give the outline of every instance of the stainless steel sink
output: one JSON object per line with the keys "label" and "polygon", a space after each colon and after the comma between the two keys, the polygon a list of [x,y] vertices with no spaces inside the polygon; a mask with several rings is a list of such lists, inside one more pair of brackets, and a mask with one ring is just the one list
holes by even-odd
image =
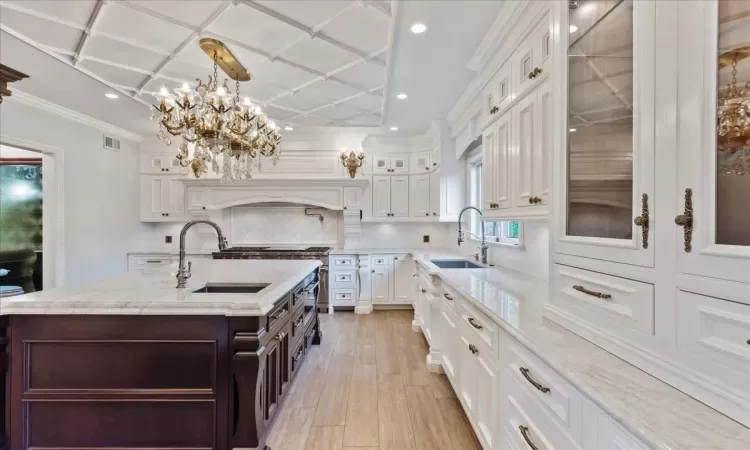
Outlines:
{"label": "stainless steel sink", "polygon": [[203,288],[193,291],[193,293],[255,293],[259,292],[271,284],[269,283],[208,283]]}
{"label": "stainless steel sink", "polygon": [[430,260],[430,262],[439,268],[446,269],[481,269],[485,267],[467,260]]}

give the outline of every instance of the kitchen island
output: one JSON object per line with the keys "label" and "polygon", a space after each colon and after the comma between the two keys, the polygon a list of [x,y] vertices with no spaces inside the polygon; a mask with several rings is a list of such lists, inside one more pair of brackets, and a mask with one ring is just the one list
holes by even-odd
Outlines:
{"label": "kitchen island", "polygon": [[176,289],[175,265],[145,272],[133,273],[87,285],[56,289],[0,300],[0,388],[0,449],[57,448],[200,449],[265,448],[265,434],[287,393],[289,384],[311,346],[321,341],[316,302],[320,287],[319,261],[248,261],[196,260],[186,289]]}

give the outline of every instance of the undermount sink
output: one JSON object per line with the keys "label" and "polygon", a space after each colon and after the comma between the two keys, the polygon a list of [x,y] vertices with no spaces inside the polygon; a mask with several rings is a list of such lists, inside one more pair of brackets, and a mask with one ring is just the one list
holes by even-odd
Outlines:
{"label": "undermount sink", "polygon": [[481,269],[485,267],[467,260],[430,260],[430,262],[439,268],[444,269]]}
{"label": "undermount sink", "polygon": [[245,284],[241,283],[209,283],[197,290],[193,291],[193,293],[255,293],[259,292],[271,284],[269,283],[249,283]]}

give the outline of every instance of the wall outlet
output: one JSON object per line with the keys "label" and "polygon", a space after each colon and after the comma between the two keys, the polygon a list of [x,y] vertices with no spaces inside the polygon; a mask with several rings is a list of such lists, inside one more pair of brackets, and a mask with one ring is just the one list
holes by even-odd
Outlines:
{"label": "wall outlet", "polygon": [[165,243],[170,244],[172,243],[172,237],[171,235],[167,235],[166,237],[165,235]]}
{"label": "wall outlet", "polygon": [[424,235],[423,238],[423,243],[429,243],[430,241],[430,236],[428,235]]}

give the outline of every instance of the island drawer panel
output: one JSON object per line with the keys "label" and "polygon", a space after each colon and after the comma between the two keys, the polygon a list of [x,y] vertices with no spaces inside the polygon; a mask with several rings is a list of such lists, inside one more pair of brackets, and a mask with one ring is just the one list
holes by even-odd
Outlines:
{"label": "island drawer panel", "polygon": [[65,401],[44,400],[25,403],[24,414],[28,419],[27,440],[23,448],[71,449],[110,448],[144,449],[163,448],[177,449],[188,448],[192,450],[216,448],[214,431],[215,415],[215,403],[211,401],[112,401],[108,400],[88,401],[83,400]]}
{"label": "island drawer panel", "polygon": [[137,341],[24,341],[24,358],[27,363],[24,368],[24,383],[27,394],[39,390],[152,390],[175,389],[204,390],[211,394],[215,387],[214,375],[217,363],[217,346],[215,341],[165,341],[145,340]]}

